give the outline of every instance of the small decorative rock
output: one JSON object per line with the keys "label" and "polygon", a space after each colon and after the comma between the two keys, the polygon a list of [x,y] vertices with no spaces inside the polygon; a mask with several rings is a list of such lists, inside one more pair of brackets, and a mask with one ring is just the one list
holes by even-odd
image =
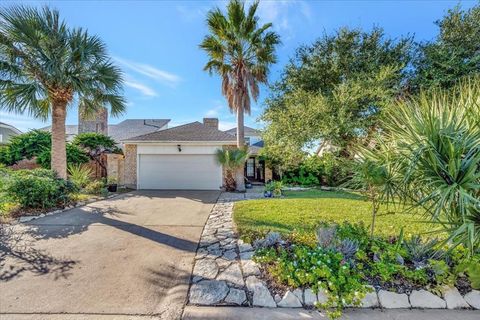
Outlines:
{"label": "small decorative rock", "polygon": [[461,295],[456,287],[454,287],[447,289],[444,293],[444,298],[446,302],[446,305],[448,309],[454,309],[469,308],[469,305]]}
{"label": "small decorative rock", "polygon": [[246,300],[246,294],[244,290],[237,289],[235,288],[231,288],[225,300],[226,303],[231,304],[242,305]]}
{"label": "small decorative rock", "polygon": [[214,279],[217,275],[218,271],[218,267],[214,260],[208,259],[203,259],[197,261],[194,268],[193,273],[194,276],[199,276],[203,278]]}
{"label": "small decorative rock", "polygon": [[279,294],[275,294],[274,297],[274,301],[278,304],[282,299],[280,295]]}
{"label": "small decorative rock", "polygon": [[296,295],[292,292],[291,291],[287,291],[282,299],[278,304],[278,307],[293,308],[298,308],[302,307],[302,305],[300,301]]}
{"label": "small decorative rock", "polygon": [[221,281],[211,280],[204,280],[192,285],[190,292],[190,303],[194,304],[203,305],[212,305],[217,303],[224,299],[229,291],[229,289],[225,282]]}
{"label": "small decorative rock", "polygon": [[472,290],[471,292],[467,293],[464,297],[465,301],[472,307],[475,309],[480,309],[480,291],[478,290]]}
{"label": "small decorative rock", "polygon": [[260,275],[260,271],[257,265],[254,261],[250,260],[241,260],[242,262],[242,267],[244,276],[247,277],[253,275]]}
{"label": "small decorative rock", "polygon": [[24,223],[24,222],[28,222],[36,218],[33,216],[23,216],[19,218],[19,222]]}
{"label": "small decorative rock", "polygon": [[309,288],[304,290],[304,302],[306,306],[314,306],[318,300],[317,299],[317,295],[312,291],[313,290]]}
{"label": "small decorative rock", "polygon": [[423,290],[414,290],[410,295],[410,303],[413,308],[439,309],[443,309],[446,308],[446,303],[444,300],[428,291],[421,289]]}
{"label": "small decorative rock", "polygon": [[259,280],[255,276],[251,276],[246,279],[246,284],[249,291],[253,292],[253,306],[266,307],[276,307],[276,304],[267,287]]}
{"label": "small decorative rock", "polygon": [[408,297],[406,294],[400,294],[383,290],[378,291],[378,296],[380,304],[385,308],[389,309],[406,308],[410,308],[410,305]]}

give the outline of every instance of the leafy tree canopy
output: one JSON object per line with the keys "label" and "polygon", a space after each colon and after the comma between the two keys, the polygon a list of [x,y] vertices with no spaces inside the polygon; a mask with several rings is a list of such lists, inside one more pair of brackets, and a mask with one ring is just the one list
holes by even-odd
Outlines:
{"label": "leafy tree canopy", "polygon": [[416,70],[411,83],[414,91],[418,91],[421,88],[429,88],[433,86],[438,86],[444,88],[450,88],[462,77],[469,76],[480,73],[480,4],[468,10],[462,10],[460,5],[448,11],[446,15],[436,23],[439,28],[439,34],[436,39],[432,42],[421,44],[418,57],[415,60],[414,65]]}
{"label": "leafy tree canopy", "polygon": [[385,106],[401,93],[402,85],[406,75],[406,68],[411,59],[412,39],[408,38],[394,40],[386,37],[382,29],[376,28],[369,32],[358,29],[342,28],[332,35],[325,35],[310,46],[304,46],[298,49],[295,56],[285,68],[280,80],[272,86],[272,94],[266,102],[266,109],[261,118],[268,125],[264,137],[266,144],[266,154],[274,161],[281,161],[288,166],[297,163],[304,147],[310,143],[320,139],[326,140],[340,147],[345,156],[350,156],[350,147],[361,139],[365,139],[379,130],[381,117]]}

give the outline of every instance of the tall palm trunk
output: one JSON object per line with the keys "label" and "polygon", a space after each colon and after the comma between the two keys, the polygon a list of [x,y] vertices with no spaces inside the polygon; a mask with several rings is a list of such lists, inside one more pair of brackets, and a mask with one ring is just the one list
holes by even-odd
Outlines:
{"label": "tall palm trunk", "polygon": [[51,140],[52,144],[51,153],[51,168],[57,173],[60,178],[67,179],[67,170],[66,147],[65,120],[66,122],[66,110],[67,102],[63,101],[54,101],[52,104],[52,121]]}
{"label": "tall palm trunk", "polygon": [[[244,128],[244,111],[243,107],[241,108],[237,108],[237,146],[239,149],[243,149],[245,145]],[[236,183],[236,187],[237,191],[242,192],[246,191],[245,190],[244,171],[244,166],[241,166],[237,168],[235,177]]]}

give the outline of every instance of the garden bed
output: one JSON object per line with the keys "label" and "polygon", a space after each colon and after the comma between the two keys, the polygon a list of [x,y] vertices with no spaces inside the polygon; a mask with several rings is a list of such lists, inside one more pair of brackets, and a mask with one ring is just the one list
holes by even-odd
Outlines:
{"label": "garden bed", "polygon": [[480,291],[472,290],[472,286],[479,289],[479,267],[480,255],[470,257],[467,250],[459,246],[450,252],[440,241],[444,234],[437,234],[438,239],[417,236],[433,230],[430,224],[415,221],[415,216],[400,211],[378,216],[374,237],[370,236],[366,228],[371,219],[370,206],[359,194],[317,190],[313,189],[306,191],[286,191],[286,198],[236,202],[234,210],[234,219],[240,237],[253,244],[255,251],[253,257],[261,271],[258,275],[259,280],[266,285],[277,305],[301,306],[326,308],[332,317],[339,316],[342,308],[358,306],[392,308],[479,308]]}

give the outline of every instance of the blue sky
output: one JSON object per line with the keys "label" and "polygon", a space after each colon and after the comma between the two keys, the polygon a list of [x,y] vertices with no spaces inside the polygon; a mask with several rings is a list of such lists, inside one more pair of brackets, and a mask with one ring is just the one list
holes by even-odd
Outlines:
{"label": "blue sky", "polygon": [[[172,118],[170,126],[199,120],[206,116],[219,118],[222,130],[235,127],[235,116],[229,112],[225,101],[221,94],[219,77],[207,75],[202,69],[207,58],[198,46],[206,32],[205,19],[206,12],[215,6],[225,7],[225,1],[31,1],[22,3],[37,6],[47,4],[60,10],[62,16],[71,26],[87,28],[90,33],[99,35],[106,43],[112,57],[125,72],[125,95],[128,102],[128,110],[123,117],[110,119],[110,123],[116,123],[127,118]],[[369,29],[373,26],[383,27],[388,35],[395,37],[406,34],[413,34],[417,40],[429,40],[435,37],[438,31],[433,22],[442,17],[445,12],[456,5],[458,1],[265,1],[260,2],[258,14],[262,22],[273,22],[275,30],[281,35],[282,44],[278,49],[278,62],[271,70],[270,81],[274,81],[299,45],[311,43],[324,32],[330,33],[343,26],[358,27]],[[0,120],[14,125],[23,131],[32,128],[38,128],[49,124],[32,119],[25,115],[13,115],[0,110]],[[255,127],[262,127],[256,121],[262,110],[262,101],[268,94],[267,88],[263,87],[259,103],[253,106],[252,116],[246,117],[246,124]],[[77,109],[73,105],[67,118],[67,124],[77,124]],[[464,9],[475,5],[476,1],[460,1]],[[2,7],[16,2],[4,2]]]}

